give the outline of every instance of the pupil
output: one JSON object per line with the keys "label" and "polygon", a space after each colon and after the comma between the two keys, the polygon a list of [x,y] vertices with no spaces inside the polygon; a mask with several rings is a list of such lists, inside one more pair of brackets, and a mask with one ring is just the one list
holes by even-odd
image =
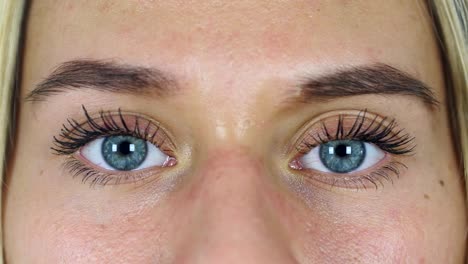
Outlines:
{"label": "pupil", "polygon": [[131,153],[130,147],[131,143],[127,141],[123,141],[125,142],[120,143],[118,147],[118,152],[122,154],[123,155],[127,155]]}
{"label": "pupil", "polygon": [[[341,144],[337,146],[336,145],[335,152],[338,157],[346,157],[348,155],[347,150],[347,145]],[[351,154],[350,152],[349,154]]]}

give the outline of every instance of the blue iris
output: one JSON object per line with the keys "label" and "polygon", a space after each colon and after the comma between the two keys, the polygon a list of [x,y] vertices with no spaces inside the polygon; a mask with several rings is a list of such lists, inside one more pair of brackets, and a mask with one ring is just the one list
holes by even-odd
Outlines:
{"label": "blue iris", "polygon": [[117,170],[127,171],[136,169],[141,165],[146,158],[147,154],[147,146],[146,141],[141,139],[130,136],[110,136],[105,139],[102,144],[102,155],[107,164],[113,168]]}
{"label": "blue iris", "polygon": [[366,151],[364,143],[359,141],[347,140],[337,140],[335,141],[331,141],[324,144],[320,145],[319,153],[320,159],[327,169],[333,172],[340,173],[347,173],[357,169],[363,162],[366,155]]}

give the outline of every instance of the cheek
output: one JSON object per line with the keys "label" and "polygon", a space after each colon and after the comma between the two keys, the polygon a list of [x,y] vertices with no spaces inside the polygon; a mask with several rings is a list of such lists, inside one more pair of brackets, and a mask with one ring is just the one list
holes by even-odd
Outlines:
{"label": "cheek", "polygon": [[318,239],[304,249],[308,256],[313,256],[313,259],[319,259],[324,261],[324,263],[353,263],[358,261],[360,263],[405,263],[407,258],[407,243],[402,232],[404,231],[387,227],[375,228],[370,227],[368,228],[353,224],[345,224],[340,226],[328,227],[328,230],[314,230],[309,232],[310,236]]}
{"label": "cheek", "polygon": [[167,250],[166,233],[155,216],[147,215],[139,215],[136,217],[118,217],[113,221],[103,224],[95,223],[88,220],[84,217],[75,216],[71,217],[67,215],[59,218],[48,218],[44,220],[44,224],[37,225],[35,240],[30,242],[33,243],[32,248],[43,248],[47,254],[44,258],[50,263],[113,263],[117,260],[121,263],[167,263],[169,258],[169,254]]}
{"label": "cheek", "polygon": [[[299,228],[291,232],[296,234],[295,244],[296,242],[304,263],[313,263],[320,259],[319,263],[418,263],[423,260],[422,256],[429,256],[425,250],[428,245],[427,231],[424,230],[424,218],[427,222],[425,210],[409,206],[407,208],[387,209],[372,208],[368,204],[360,207],[353,207],[357,210],[336,209],[333,213],[329,207],[327,213],[317,213],[310,210],[293,221],[302,221],[294,224]],[[348,204],[344,207],[352,208],[352,204]]]}

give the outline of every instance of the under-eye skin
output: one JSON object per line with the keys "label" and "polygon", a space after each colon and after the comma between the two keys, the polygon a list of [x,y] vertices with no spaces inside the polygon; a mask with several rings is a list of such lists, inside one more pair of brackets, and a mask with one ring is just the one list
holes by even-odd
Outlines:
{"label": "under-eye skin", "polygon": [[82,176],[82,182],[92,185],[111,185],[135,182],[161,173],[169,167],[175,166],[177,161],[174,155],[176,148],[165,129],[157,122],[138,114],[122,112],[120,109],[114,112],[108,111],[101,111],[95,116],[90,115],[83,105],[84,121],[80,122],[74,119],[68,119],[62,128],[59,135],[54,137],[54,145],[51,149],[56,155],[65,156],[64,167],[73,177]]}
{"label": "under-eye skin", "polygon": [[408,168],[404,163],[404,157],[413,154],[415,150],[414,138],[398,125],[395,119],[384,117],[364,111],[344,111],[321,118],[311,124],[307,124],[294,144],[293,157],[288,166],[299,175],[303,176],[305,180],[324,183],[334,187],[357,189],[372,187],[377,189],[387,182],[393,183],[394,179],[399,177],[403,170]]}

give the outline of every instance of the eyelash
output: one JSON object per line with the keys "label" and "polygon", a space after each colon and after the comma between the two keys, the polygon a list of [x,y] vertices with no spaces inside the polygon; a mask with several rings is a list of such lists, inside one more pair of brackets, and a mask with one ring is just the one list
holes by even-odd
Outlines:
{"label": "eyelash", "polygon": [[[349,131],[345,133],[344,115],[339,115],[334,134],[331,133],[325,122],[321,122],[321,133],[308,133],[296,147],[299,154],[305,154],[318,145],[337,140],[356,140],[374,144],[384,151],[396,155],[412,155],[416,146],[412,143],[415,139],[401,129],[397,129],[396,119],[389,120],[386,116],[378,121],[378,115],[374,117],[366,127],[364,124],[366,120],[367,110],[363,110],[358,113]],[[128,135],[148,141],[160,148],[164,143],[165,139],[158,145],[154,140],[160,130],[159,125],[147,120],[143,130],[141,127],[141,118],[135,115],[132,127],[125,119],[120,109],[115,113],[100,111],[99,116],[100,124],[91,117],[85,107],[81,106],[87,121],[80,123],[73,119],[67,119],[67,124],[63,124],[59,137],[54,137],[54,145],[51,149],[58,155],[72,155],[82,147],[93,140],[104,136],[121,135]],[[365,181],[369,182],[377,189],[379,185],[383,186],[381,178],[393,183],[393,176],[399,177],[402,168],[407,169],[406,165],[397,161],[393,161],[365,175],[354,177],[333,177],[315,174],[315,178],[320,177],[322,181],[326,181],[332,186],[343,185],[348,188],[350,184],[355,188],[367,188]],[[135,181],[142,176],[135,173],[116,175],[100,172],[84,164],[79,160],[70,156],[63,166],[75,177],[80,175],[84,176],[81,182],[85,183],[92,179],[90,185],[108,185],[112,180],[114,184],[119,184],[123,180]],[[154,133],[149,133],[150,125],[156,128]],[[166,153],[171,153],[173,149],[160,149]]]}
{"label": "eyelash", "polygon": [[[142,173],[131,173],[117,172],[113,173],[97,171],[71,155],[75,154],[81,147],[98,138],[116,135],[126,135],[141,139],[152,143],[170,156],[175,148],[169,141],[166,141],[167,137],[161,130],[159,125],[153,122],[138,116],[130,116],[135,120],[131,123],[126,121],[121,109],[114,113],[107,111],[99,111],[99,118],[92,118],[89,114],[86,108],[82,104],[82,108],[86,120],[82,124],[73,119],[67,119],[67,124],[62,125],[61,131],[58,137],[54,136],[52,151],[57,155],[69,156],[63,166],[67,170],[71,173],[73,177],[83,176],[82,182],[85,183],[91,180],[90,185],[92,186],[97,185],[117,184],[129,180],[133,182],[143,177]],[[155,138],[160,137],[161,132],[163,134],[161,142],[156,142]],[[95,120],[99,120],[103,123],[98,122]],[[169,144],[169,147],[163,147]],[[151,134],[150,131],[155,130]]]}
{"label": "eyelash", "polygon": [[[54,141],[55,147],[50,148],[58,155],[69,155],[74,153],[81,147],[93,140],[103,136],[122,135],[127,135],[149,141],[159,147],[154,140],[154,139],[159,131],[159,126],[153,122],[145,120],[146,124],[143,132],[140,128],[140,117],[135,116],[134,129],[129,129],[129,125],[123,116],[121,109],[118,109],[117,114],[119,121],[115,120],[115,115],[110,112],[99,111],[99,118],[103,123],[102,125],[97,123],[89,114],[85,107],[83,105],[82,107],[86,120],[84,124],[79,123],[73,119],[67,119],[68,126],[64,124],[59,135],[60,139],[54,136]],[[150,126],[156,126],[156,132],[149,134]],[[170,151],[168,148],[164,151]],[[90,128],[86,128],[87,125]],[[120,121],[121,125],[118,124]]]}
{"label": "eyelash", "polygon": [[353,140],[366,142],[374,144],[386,152],[397,155],[407,155],[413,153],[415,146],[412,144],[415,138],[404,132],[404,129],[397,129],[397,124],[395,118],[385,124],[390,118],[385,117],[378,121],[378,116],[374,117],[368,126],[364,129],[364,125],[366,118],[367,110],[359,112],[350,130],[345,134],[344,119],[344,115],[339,115],[338,118],[335,135],[332,135],[324,122],[321,123],[321,130],[325,138],[320,134],[309,134],[309,137],[305,137],[302,142],[298,147],[297,150],[302,153],[305,148],[307,153],[311,149],[321,144],[336,140]]}
{"label": "eyelash", "polygon": [[80,161],[74,158],[68,158],[63,167],[71,173],[73,177],[82,176],[82,183],[89,183],[91,187],[98,185],[102,186],[111,185],[117,185],[128,182],[132,182],[132,183],[144,178],[144,175],[133,173],[123,173],[120,175],[112,174],[108,173],[100,172],[92,168],[87,166]]}
{"label": "eyelash", "polygon": [[[404,131],[404,129],[398,129],[396,120],[384,117],[379,120],[378,116],[372,118],[369,124],[365,125],[368,111],[365,109],[358,113],[351,127],[347,133],[344,123],[345,116],[341,114],[338,118],[335,129],[335,133],[330,133],[330,130],[325,122],[321,122],[319,132],[312,132],[306,135],[296,147],[298,154],[293,161],[297,160],[298,155],[305,155],[314,148],[322,144],[337,140],[352,140],[365,142],[374,144],[382,150],[388,153],[398,156],[402,156],[413,155],[416,146],[414,143],[415,138]],[[399,178],[401,171],[408,168],[405,164],[393,160],[375,170],[362,175],[352,175],[352,173],[336,177],[328,175],[323,175],[315,173],[305,172],[307,174],[314,174],[304,178],[308,180],[311,178],[320,178],[319,180],[325,181],[333,187],[337,186],[352,187],[358,189],[362,188],[367,189],[369,183],[377,189],[380,186],[384,186],[382,179],[389,181],[393,184],[393,177]]]}

